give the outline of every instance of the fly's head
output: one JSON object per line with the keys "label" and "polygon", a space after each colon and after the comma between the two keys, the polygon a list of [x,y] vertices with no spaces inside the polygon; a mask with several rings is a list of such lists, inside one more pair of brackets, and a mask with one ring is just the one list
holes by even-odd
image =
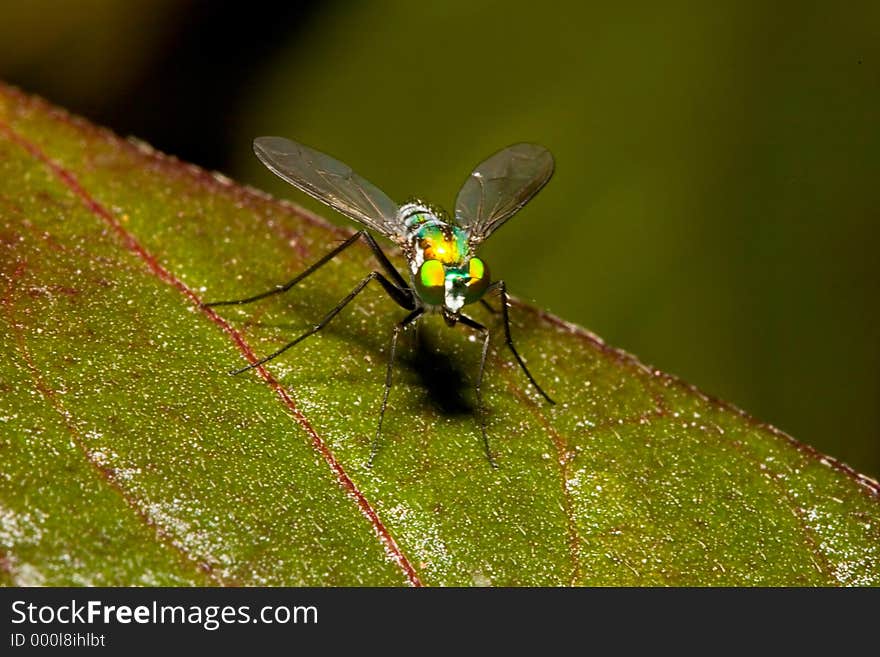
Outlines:
{"label": "fly's head", "polygon": [[476,302],[483,296],[490,284],[490,277],[488,267],[480,258],[474,256],[461,263],[446,265],[442,261],[434,259],[425,260],[419,267],[414,279],[417,294],[426,305],[440,308],[444,318],[450,326],[455,324],[463,306]]}

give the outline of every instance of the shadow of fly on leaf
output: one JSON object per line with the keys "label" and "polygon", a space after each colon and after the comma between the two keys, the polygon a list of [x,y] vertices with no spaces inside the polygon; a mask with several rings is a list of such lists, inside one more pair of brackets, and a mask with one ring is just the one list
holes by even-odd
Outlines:
{"label": "shadow of fly on leaf", "polygon": [[417,334],[407,357],[404,362],[407,368],[415,374],[425,394],[424,402],[444,417],[472,416],[475,408],[465,391],[467,387],[467,377],[458,359],[454,359],[436,347],[427,333],[418,331],[419,326],[413,332]]}
{"label": "shadow of fly on leaf", "polygon": [[[479,302],[502,318],[505,342],[531,385],[551,404],[555,403],[536,381],[515,347],[510,329],[508,293],[503,279],[492,281],[487,264],[475,255],[478,246],[530,200],[551,179],[555,160],[547,149],[536,144],[520,143],[504,148],[478,165],[467,178],[457,196],[453,220],[440,209],[416,199],[400,205],[344,164],[320,152],[281,137],[259,137],[253,142],[256,155],[271,171],[304,192],[394,243],[403,253],[410,268],[408,280],[399,273],[368,230],[358,231],[290,281],[249,297],[204,303],[205,307],[249,304],[287,291],[360,239],[371,249],[379,268],[369,273],[313,327],[275,352],[230,373],[236,376],[271,361],[311,335],[320,331],[374,280],[407,314],[392,329],[381,409],[368,463],[371,468],[378,452],[382,424],[391,388],[399,335],[416,324],[426,314],[440,314],[450,328],[460,324],[482,338],[481,356],[476,380],[477,418],[486,456],[493,469],[498,467],[489,445],[482,393],[482,384],[491,330],[461,311],[465,306]],[[486,300],[487,294],[500,297],[500,309],[495,309]]]}

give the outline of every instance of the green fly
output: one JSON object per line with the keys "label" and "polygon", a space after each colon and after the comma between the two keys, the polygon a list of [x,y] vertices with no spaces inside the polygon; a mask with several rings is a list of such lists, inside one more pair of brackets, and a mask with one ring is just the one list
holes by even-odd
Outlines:
{"label": "green fly", "polygon": [[528,202],[549,180],[554,170],[554,159],[546,147],[522,142],[503,149],[479,164],[469,175],[456,198],[454,220],[450,221],[442,211],[419,200],[398,205],[377,187],[353,172],[351,168],[327,155],[290,140],[278,137],[261,137],[254,140],[255,154],[272,172],[304,192],[399,246],[409,266],[408,281],[398,272],[367,229],[356,232],[296,277],[263,293],[241,299],[211,302],[203,306],[242,305],[287,291],[356,242],[363,239],[374,255],[381,269],[370,273],[311,329],[269,355],[230,374],[239,374],[271,361],[306,338],[321,330],[372,281],[376,281],[399,306],[409,312],[392,330],[383,397],[369,462],[371,466],[376,455],[391,386],[398,336],[426,313],[440,314],[450,328],[459,322],[482,336],[482,351],[476,383],[477,409],[480,430],[486,455],[492,467],[497,467],[489,446],[481,388],[490,338],[490,329],[463,313],[462,307],[479,302],[495,312],[483,297],[492,292],[500,296],[505,341],[528,380],[550,405],[554,403],[533,377],[514,345],[510,330],[508,293],[503,280],[491,281],[488,265],[475,254],[478,246]]}

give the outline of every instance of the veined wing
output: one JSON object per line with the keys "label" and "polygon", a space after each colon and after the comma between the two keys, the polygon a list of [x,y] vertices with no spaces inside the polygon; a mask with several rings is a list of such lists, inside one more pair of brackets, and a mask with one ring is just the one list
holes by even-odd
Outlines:
{"label": "veined wing", "polygon": [[398,205],[377,187],[352,171],[350,167],[325,154],[288,139],[277,137],[259,137],[254,140],[254,150],[259,159],[275,174],[311,196],[348,217],[395,241],[400,241],[400,229],[397,224]]}
{"label": "veined wing", "polygon": [[457,223],[468,231],[470,244],[474,247],[485,239],[523,206],[549,181],[554,169],[554,161],[551,153],[544,147],[536,144],[520,143],[508,147],[491,156],[476,167],[462,186],[456,201],[455,216]]}

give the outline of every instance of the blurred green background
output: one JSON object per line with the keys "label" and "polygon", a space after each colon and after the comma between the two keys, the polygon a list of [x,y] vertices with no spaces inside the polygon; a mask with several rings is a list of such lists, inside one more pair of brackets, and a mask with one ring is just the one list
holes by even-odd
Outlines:
{"label": "blurred green background", "polygon": [[880,205],[880,3],[742,2],[637,3],[545,2],[267,2],[229,3],[168,0],[41,0],[0,3],[0,77],[122,133],[136,135],[163,150],[301,203],[305,198],[264,171],[251,154],[250,139],[259,134],[288,135],[342,159],[400,201],[415,194],[449,207],[463,178],[477,162],[504,145],[524,140],[546,144],[557,158],[557,175],[525,211],[489,241],[481,253],[514,293],[598,333],[605,339],[876,477],[880,474],[880,330],[878,326],[878,209]]}

